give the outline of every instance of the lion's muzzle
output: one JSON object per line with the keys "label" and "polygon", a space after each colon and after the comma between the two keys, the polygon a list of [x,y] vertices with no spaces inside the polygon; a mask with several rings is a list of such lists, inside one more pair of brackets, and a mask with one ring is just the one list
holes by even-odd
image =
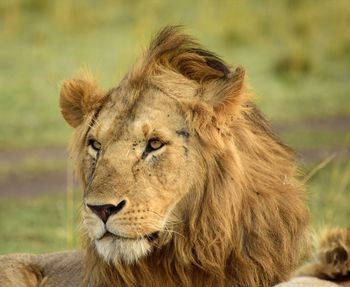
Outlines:
{"label": "lion's muzzle", "polygon": [[116,205],[109,204],[99,205],[93,205],[87,204],[87,205],[91,210],[94,214],[95,213],[105,224],[110,216],[115,214],[122,210],[125,206],[126,204],[126,200],[122,200]]}

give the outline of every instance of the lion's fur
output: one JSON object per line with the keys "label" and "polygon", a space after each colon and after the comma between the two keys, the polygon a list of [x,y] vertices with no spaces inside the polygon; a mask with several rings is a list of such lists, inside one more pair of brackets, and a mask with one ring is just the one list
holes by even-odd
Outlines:
{"label": "lion's fur", "polygon": [[320,236],[320,240],[316,240],[315,253],[309,262],[298,269],[295,273],[296,276],[307,276],[314,277],[335,282],[342,286],[350,286],[350,229],[333,228],[331,229],[325,229]]}
{"label": "lion's fur", "polygon": [[75,252],[62,252],[38,255],[30,254],[12,254],[0,256],[0,287],[65,287],[70,286],[74,287],[79,286],[82,280],[82,271],[83,267],[82,260],[82,254],[79,252],[73,251]]}
{"label": "lion's fur", "polygon": [[[197,148],[202,158],[204,175],[195,190],[185,196],[181,203],[184,212],[182,224],[176,227],[176,232],[160,247],[131,265],[106,263],[97,253],[89,238],[85,237],[86,267],[83,286],[104,286],[253,286],[265,287],[286,280],[298,261],[308,221],[308,213],[305,207],[303,187],[297,179],[297,172],[293,152],[280,141],[264,118],[251,102],[250,95],[244,83],[244,71],[242,67],[232,70],[214,54],[204,50],[189,37],[179,32],[177,28],[171,27],[163,30],[153,41],[143,57],[125,77],[119,87],[106,94],[102,101],[96,98],[95,111],[85,114],[83,123],[77,127],[75,138],[72,144],[72,152],[85,189],[87,184],[84,172],[82,153],[83,139],[96,113],[107,105],[110,97],[118,89],[127,90],[128,97],[115,108],[120,117],[133,117],[133,109],[141,97],[151,85],[176,100],[189,127],[198,140]],[[66,83],[63,87],[61,96],[66,98],[75,93],[66,93]]]}

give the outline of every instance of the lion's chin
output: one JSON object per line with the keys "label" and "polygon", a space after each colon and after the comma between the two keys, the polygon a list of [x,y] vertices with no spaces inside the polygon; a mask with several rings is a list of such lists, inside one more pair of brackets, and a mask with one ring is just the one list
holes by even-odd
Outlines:
{"label": "lion's chin", "polygon": [[140,258],[145,256],[150,253],[152,247],[150,243],[147,239],[143,238],[133,239],[125,239],[113,236],[107,236],[94,241],[98,253],[106,262],[111,263],[117,264],[121,262],[128,264],[132,264],[138,261]]}

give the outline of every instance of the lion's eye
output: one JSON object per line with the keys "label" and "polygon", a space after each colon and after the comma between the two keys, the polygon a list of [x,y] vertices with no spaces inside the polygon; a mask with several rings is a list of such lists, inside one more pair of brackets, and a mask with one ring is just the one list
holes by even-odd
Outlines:
{"label": "lion's eye", "polygon": [[99,141],[94,140],[90,140],[89,143],[89,144],[95,151],[99,151],[101,148],[101,143],[97,142]]}
{"label": "lion's eye", "polygon": [[157,150],[161,148],[164,145],[160,140],[156,139],[151,139],[150,141],[149,139],[148,145],[148,149],[151,151]]}
{"label": "lion's eye", "polygon": [[142,159],[145,159],[149,153],[159,150],[165,145],[166,145],[166,143],[156,138],[154,138],[149,140],[145,149],[142,155]]}
{"label": "lion's eye", "polygon": [[98,142],[98,141],[91,139],[88,142],[88,149],[89,147],[88,151],[90,155],[94,158],[97,158],[98,154],[101,149],[101,143]]}

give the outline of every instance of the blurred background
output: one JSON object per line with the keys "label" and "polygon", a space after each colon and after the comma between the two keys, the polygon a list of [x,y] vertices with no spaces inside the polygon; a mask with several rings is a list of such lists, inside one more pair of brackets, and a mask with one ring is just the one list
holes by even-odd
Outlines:
{"label": "blurred background", "polygon": [[216,52],[232,65],[243,64],[247,71],[249,84],[259,106],[285,141],[297,151],[301,169],[301,180],[306,181],[309,205],[312,212],[312,224],[317,229],[325,225],[350,226],[350,2],[346,0],[270,0],[222,1],[209,0],[197,1],[75,0],[48,1],[44,0],[2,0],[0,4],[0,244],[0,253],[15,252],[45,252],[79,247],[79,208],[82,194],[78,187],[71,185],[71,169],[66,150],[72,131],[61,117],[58,107],[59,86],[62,80],[72,77],[82,68],[88,68],[95,73],[105,90],[115,86],[149,41],[150,37],[165,24],[181,24],[207,48]]}

